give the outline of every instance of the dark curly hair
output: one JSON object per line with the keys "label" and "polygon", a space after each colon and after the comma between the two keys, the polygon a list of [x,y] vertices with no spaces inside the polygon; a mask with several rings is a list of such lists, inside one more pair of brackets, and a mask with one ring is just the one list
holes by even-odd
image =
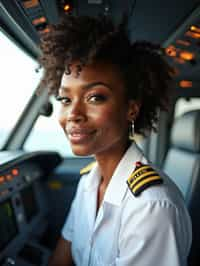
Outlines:
{"label": "dark curly hair", "polygon": [[121,23],[117,25],[113,24],[112,20],[107,17],[96,17],[66,15],[59,24],[50,26],[50,32],[42,36],[41,43],[41,47],[43,54],[39,60],[44,70],[44,75],[39,88],[48,88],[50,93],[57,95],[63,73],[70,73],[70,65],[75,61],[80,62],[77,72],[80,72],[83,67],[96,61],[102,61],[114,64],[118,67],[123,77],[127,95],[129,99],[134,99],[141,103],[140,111],[135,122],[135,132],[144,135],[148,131],[155,128],[158,117],[158,110],[167,110],[170,97],[171,82],[174,71],[166,62],[163,57],[164,52],[159,46],[145,41],[131,43],[126,30],[127,26],[127,20],[123,19]]}

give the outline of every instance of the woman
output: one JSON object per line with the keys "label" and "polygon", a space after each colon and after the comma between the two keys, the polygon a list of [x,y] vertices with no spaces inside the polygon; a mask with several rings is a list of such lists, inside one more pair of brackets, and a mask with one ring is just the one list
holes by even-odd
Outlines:
{"label": "woman", "polygon": [[45,75],[41,85],[49,88],[50,92],[54,93],[61,104],[61,109],[59,121],[70,143],[74,154],[83,156],[94,155],[96,161],[81,171],[82,176],[69,214],[62,231],[62,235],[52,256],[49,265],[53,266],[80,265],[154,266],[186,266],[191,242],[191,229],[190,220],[181,194],[172,181],[162,173],[151,166],[135,143],[129,139],[136,133],[143,134],[155,127],[158,110],[166,110],[168,105],[170,90],[170,83],[173,72],[163,59],[159,47],[146,42],[138,42],[131,44],[125,29],[126,23],[122,23],[115,27],[108,18],[98,18],[66,16],[61,23],[50,28],[50,33],[44,36],[41,47],[43,51],[41,63],[45,69]]}

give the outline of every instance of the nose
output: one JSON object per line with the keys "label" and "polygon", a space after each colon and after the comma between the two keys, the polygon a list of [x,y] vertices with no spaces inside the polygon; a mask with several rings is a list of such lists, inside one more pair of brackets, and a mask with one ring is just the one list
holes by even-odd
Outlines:
{"label": "nose", "polygon": [[72,102],[70,106],[67,108],[66,113],[66,118],[68,122],[82,122],[86,120],[86,112],[84,104],[79,101],[76,101]]}

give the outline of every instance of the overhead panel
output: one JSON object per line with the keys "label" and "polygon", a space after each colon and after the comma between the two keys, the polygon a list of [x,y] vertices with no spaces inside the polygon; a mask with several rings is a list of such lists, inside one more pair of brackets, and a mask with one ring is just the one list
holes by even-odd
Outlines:
{"label": "overhead panel", "polygon": [[29,53],[31,56],[36,57],[40,52],[36,44],[39,42],[39,38],[37,32],[32,25],[21,6],[19,1],[13,1],[1,0],[0,3],[0,15],[2,23],[2,27],[9,37],[18,45],[25,51]]}
{"label": "overhead panel", "polygon": [[[166,53],[168,57],[170,63],[175,67],[177,75],[176,76],[178,86],[182,88],[190,88],[194,87],[195,82],[200,82],[200,78],[199,74],[200,70],[200,6],[198,6],[173,34],[170,37],[163,45],[166,49]],[[190,81],[191,77],[193,80],[193,82]]]}
{"label": "overhead panel", "polygon": [[58,22],[59,18],[59,14],[58,10],[57,1],[55,0],[50,0],[52,1],[46,0],[40,0],[41,5],[43,9],[43,11],[45,15],[47,18],[48,22],[53,24]]}

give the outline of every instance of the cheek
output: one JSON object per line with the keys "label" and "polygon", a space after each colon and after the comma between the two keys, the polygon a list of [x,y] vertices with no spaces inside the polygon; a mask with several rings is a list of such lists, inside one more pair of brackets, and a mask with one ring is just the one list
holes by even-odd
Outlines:
{"label": "cheek", "polygon": [[[118,106],[117,108],[106,108],[98,112],[98,113],[96,112],[96,115],[93,115],[93,117],[97,124],[103,128],[111,130],[111,131],[115,129],[120,130],[125,130],[125,129],[128,125],[128,123],[125,110],[120,110]],[[95,112],[93,113],[94,114],[95,114]]]}
{"label": "cheek", "polygon": [[66,117],[62,111],[63,110],[60,110],[58,116],[58,121],[61,127],[64,129],[66,125]]}
{"label": "cheek", "polygon": [[112,110],[105,108],[100,108],[102,109],[95,110],[91,110],[90,112],[90,116],[93,121],[96,121],[96,124],[102,125],[102,126],[107,124],[112,123],[112,122],[114,118],[114,112]]}

